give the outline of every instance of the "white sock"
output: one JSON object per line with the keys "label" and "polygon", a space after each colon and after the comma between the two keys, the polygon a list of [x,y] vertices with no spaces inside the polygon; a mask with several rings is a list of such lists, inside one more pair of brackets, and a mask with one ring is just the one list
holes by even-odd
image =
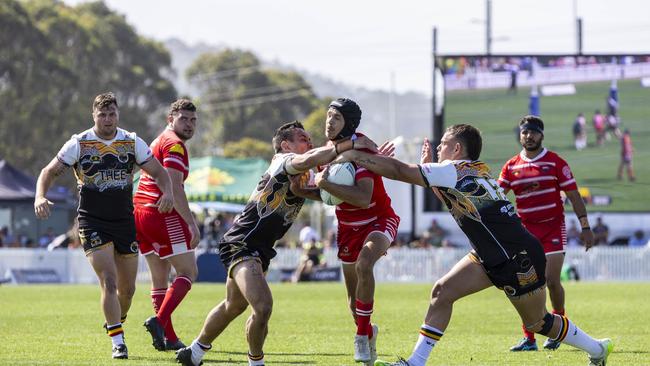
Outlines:
{"label": "white sock", "polygon": [[420,329],[420,333],[412,354],[407,361],[412,366],[425,366],[429,356],[433,348],[443,335],[443,332],[434,327],[423,324]]}
{"label": "white sock", "polygon": [[113,346],[117,346],[125,343],[124,340],[123,334],[118,334],[118,335],[111,337],[112,344]]}
{"label": "white sock", "polygon": [[201,361],[206,352],[210,350],[213,347],[210,345],[205,345],[199,342],[197,338],[191,343],[190,347],[192,351],[192,356],[191,356],[193,364],[199,364]]}
{"label": "white sock", "polygon": [[[591,357],[600,357],[604,353],[603,348],[599,342],[584,332],[568,319],[566,317],[562,317],[562,326],[556,340],[570,345],[587,352]],[[564,327],[568,328],[566,332]]]}
{"label": "white sock", "polygon": [[[262,352],[261,358],[257,357],[252,357],[250,353],[248,355],[249,366],[264,366],[264,355]],[[254,358],[256,359],[254,360],[253,358]]]}
{"label": "white sock", "polygon": [[[122,325],[121,323],[116,323],[118,324],[111,325],[107,325],[106,329],[109,334],[111,338],[111,341],[113,346],[117,346],[125,343],[124,341]],[[119,334],[114,335],[110,335],[115,331],[119,332]]]}

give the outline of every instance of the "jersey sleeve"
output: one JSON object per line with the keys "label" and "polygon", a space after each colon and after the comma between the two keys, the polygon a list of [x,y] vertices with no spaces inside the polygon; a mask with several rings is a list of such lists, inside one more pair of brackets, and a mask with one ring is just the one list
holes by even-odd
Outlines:
{"label": "jersey sleeve", "polygon": [[355,172],[355,182],[360,180],[364,178],[369,178],[373,179],[375,175],[376,174],[372,172],[365,168],[357,166],[357,168]]}
{"label": "jersey sleeve", "polygon": [[138,165],[142,165],[146,163],[153,158],[153,154],[149,146],[139,137],[135,136],[135,148],[136,162]]}
{"label": "jersey sleeve", "polygon": [[295,154],[291,153],[288,154],[284,154],[282,157],[282,165],[284,172],[288,175],[296,175],[300,173],[302,173],[303,172],[293,167],[292,163],[293,157],[294,159]]}
{"label": "jersey sleeve", "polygon": [[455,165],[450,161],[446,161],[441,163],[427,163],[419,165],[420,171],[428,187],[444,187],[453,188],[456,186],[458,174]]}
{"label": "jersey sleeve", "polygon": [[558,157],[557,166],[557,174],[558,184],[561,190],[566,192],[567,191],[572,191],[578,189],[577,184],[568,163],[561,158]]}
{"label": "jersey sleeve", "polygon": [[79,157],[79,144],[78,139],[73,136],[73,137],[64,144],[57,154],[57,159],[62,163],[67,166],[72,166],[78,161]]}
{"label": "jersey sleeve", "polygon": [[184,173],[189,172],[189,155],[186,146],[180,141],[171,141],[163,147],[163,158],[162,165],[166,168],[172,168]]}
{"label": "jersey sleeve", "polygon": [[510,165],[508,161],[503,167],[497,180],[498,185],[503,188],[505,189],[509,189],[511,188],[510,183],[511,183],[511,179],[509,175],[509,170],[508,168]]}

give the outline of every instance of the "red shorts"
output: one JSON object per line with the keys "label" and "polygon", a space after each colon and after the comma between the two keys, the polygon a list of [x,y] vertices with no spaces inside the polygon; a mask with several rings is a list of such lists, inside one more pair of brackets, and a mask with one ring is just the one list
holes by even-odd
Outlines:
{"label": "red shorts", "polygon": [[162,259],[194,250],[190,247],[191,234],[186,223],[178,213],[174,211],[168,214],[162,214],[158,212],[157,208],[153,208],[137,206],[134,211],[136,230],[136,237],[139,244],[140,252],[144,255],[155,253]]}
{"label": "red shorts", "polygon": [[367,237],[374,232],[379,232],[386,236],[392,244],[397,234],[400,218],[394,214],[380,217],[366,224],[356,225],[347,225],[339,223],[337,236],[338,254],[338,258],[344,263],[355,263],[361,250],[365,244]]}
{"label": "red shorts", "polygon": [[565,247],[567,242],[566,227],[563,215],[561,217],[552,219],[545,221],[536,223],[528,222],[523,222],[523,223],[527,230],[537,238],[542,244],[545,254],[561,253],[565,253]]}

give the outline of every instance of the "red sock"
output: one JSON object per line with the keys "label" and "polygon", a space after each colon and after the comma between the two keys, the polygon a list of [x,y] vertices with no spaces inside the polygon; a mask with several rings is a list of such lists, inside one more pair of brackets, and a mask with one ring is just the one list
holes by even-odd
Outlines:
{"label": "red sock", "polygon": [[[167,288],[163,288],[159,289],[151,289],[151,296],[152,300],[153,308],[156,313],[157,314],[163,302],[165,297],[168,290]],[[164,326],[165,332],[165,336],[169,341],[174,342],[179,339],[175,333],[172,322],[170,317],[168,323]]]}
{"label": "red sock", "polygon": [[527,339],[531,341],[535,341],[535,333],[533,332],[528,331],[525,326],[526,325],[522,325],[522,327],[524,334]]}
{"label": "red sock", "polygon": [[371,329],[370,320],[373,310],[373,302],[368,303],[364,303],[357,299],[356,302],[356,311],[357,335],[367,335],[371,337],[372,330]]}
{"label": "red sock", "polygon": [[177,276],[170,287],[167,291],[164,299],[157,313],[157,317],[163,326],[165,326],[169,323],[171,323],[171,315],[172,313],[190,290],[193,282],[186,276]]}

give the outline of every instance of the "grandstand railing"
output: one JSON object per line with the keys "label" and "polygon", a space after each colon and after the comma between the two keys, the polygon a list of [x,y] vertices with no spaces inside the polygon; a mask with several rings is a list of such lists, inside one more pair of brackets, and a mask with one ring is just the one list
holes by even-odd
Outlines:
{"label": "grandstand railing", "polygon": [[[596,247],[587,252],[582,248],[568,248],[565,264],[574,266],[582,281],[650,281],[650,246],[643,247]],[[441,248],[424,249],[394,248],[389,250],[388,255],[381,259],[375,267],[375,277],[378,282],[421,282],[432,283],[448,272],[457,261],[467,254],[467,249]],[[82,250],[64,250],[48,252],[44,250],[0,248],[0,279],[4,277],[9,269],[55,269],[64,283],[97,283],[97,279]],[[277,257],[272,261],[269,271],[270,280],[274,271],[286,268],[296,268],[300,260],[303,250],[279,248]],[[148,269],[143,256],[139,257],[138,282],[149,281]],[[340,266],[335,249],[326,249],[324,255],[327,266]]]}

